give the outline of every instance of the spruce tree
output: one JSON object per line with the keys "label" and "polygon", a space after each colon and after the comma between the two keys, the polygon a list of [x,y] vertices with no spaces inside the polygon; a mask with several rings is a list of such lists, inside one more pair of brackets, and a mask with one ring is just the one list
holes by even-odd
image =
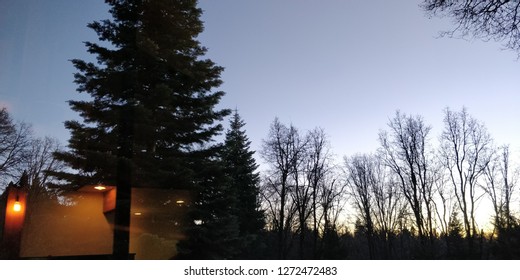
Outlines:
{"label": "spruce tree", "polygon": [[464,237],[463,239],[464,229],[463,224],[459,218],[459,213],[457,209],[453,209],[448,225],[448,229],[446,238],[447,246],[447,259],[461,259],[465,258],[464,245]]}
{"label": "spruce tree", "polygon": [[192,225],[188,232],[189,239],[179,242],[178,247],[179,254],[178,259],[204,259],[257,258],[261,257],[262,241],[261,236],[264,225],[263,212],[259,210],[258,196],[259,192],[258,188],[259,176],[256,172],[257,165],[253,157],[254,152],[250,150],[250,143],[243,129],[244,123],[236,111],[230,122],[230,128],[226,133],[224,146],[219,158],[214,159],[211,164],[206,164],[206,171],[214,175],[205,177],[214,179],[206,182],[205,191],[200,193],[196,208],[188,219],[198,222]]}
{"label": "spruce tree", "polygon": [[186,239],[180,241],[177,245],[178,254],[176,259],[229,259],[233,258],[237,255],[239,242],[238,235],[238,225],[235,211],[236,197],[229,184],[229,179],[225,175],[222,164],[221,157],[206,161],[202,166],[204,166],[202,171],[206,180],[199,183],[199,188],[196,199],[189,212],[184,223],[186,228]]}
{"label": "spruce tree", "polygon": [[257,257],[254,253],[258,253],[259,239],[261,233],[264,227],[264,218],[263,213],[260,209],[258,196],[259,192],[258,186],[259,182],[259,175],[256,171],[258,167],[254,158],[254,151],[249,150],[251,143],[247,137],[244,128],[245,124],[236,110],[230,122],[230,127],[226,134],[223,156],[223,163],[226,174],[229,179],[229,185],[236,198],[237,203],[234,210],[238,220],[240,244],[239,242],[240,253],[239,258]]}
{"label": "spruce tree", "polygon": [[220,75],[223,69],[204,57],[206,50],[195,38],[204,30],[200,18],[202,11],[197,6],[197,0],[105,0],[110,6],[111,19],[91,22],[88,26],[96,32],[101,42],[85,42],[88,52],[96,56],[96,63],[77,59],[71,61],[78,71],[74,76],[78,92],[89,95],[81,100],[69,101],[70,107],[82,117],[82,121],[66,121],[65,126],[70,130],[69,151],[56,154],[57,158],[68,164],[73,172],[56,172],[54,176],[66,181],[73,187],[100,183],[118,186],[115,215],[114,258],[126,258],[128,254],[129,231],[120,230],[128,227],[130,218],[130,187],[185,188],[201,191],[204,184],[208,181],[205,177],[208,173],[203,165],[218,155],[219,146],[212,144],[213,137],[221,132],[222,128],[219,123],[230,111],[214,109],[225,93],[212,90],[221,84]]}

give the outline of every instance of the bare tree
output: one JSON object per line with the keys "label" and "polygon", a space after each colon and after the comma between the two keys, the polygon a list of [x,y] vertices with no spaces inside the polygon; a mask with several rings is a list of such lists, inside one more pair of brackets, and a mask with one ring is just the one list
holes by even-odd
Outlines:
{"label": "bare tree", "polygon": [[63,171],[65,168],[63,163],[54,157],[54,153],[61,150],[61,145],[57,139],[48,137],[42,138],[35,138],[31,140],[28,148],[28,152],[21,165],[24,171],[20,179],[20,185],[24,186],[28,193],[28,202],[31,207],[28,207],[26,211],[25,223],[29,224],[35,221],[35,217],[42,211],[44,207],[48,207],[49,203],[59,203],[58,197],[61,193],[61,189],[50,187],[50,184],[59,182],[49,173]]}
{"label": "bare tree", "polygon": [[520,2],[508,0],[462,0],[458,1],[452,0],[425,0],[421,6],[428,14],[436,16],[447,16],[452,18],[457,26],[451,31],[444,31],[442,35],[467,37],[470,36],[486,40],[504,41],[505,47],[513,50],[520,54]]}
{"label": "bare tree", "polygon": [[398,180],[403,195],[408,203],[409,207],[413,214],[415,224],[417,228],[418,235],[424,246],[427,236],[432,242],[434,235],[434,211],[433,200],[434,190],[433,186],[434,180],[432,165],[432,160],[431,149],[428,139],[430,127],[425,125],[421,117],[417,116],[413,117],[402,114],[398,111],[395,116],[389,123],[390,132],[382,131],[379,136],[380,141],[382,146],[381,151],[385,163],[392,171]]}
{"label": "bare tree", "polygon": [[469,115],[464,107],[460,112],[453,112],[448,107],[445,111],[444,122],[445,126],[441,136],[441,145],[440,154],[442,158],[444,166],[448,173],[455,195],[458,206],[463,217],[463,221],[466,237],[469,241],[470,254],[473,253],[473,238],[478,234],[477,224],[475,218],[475,209],[477,201],[483,196],[477,192],[478,181],[484,173],[491,159],[492,153],[492,140],[484,125],[480,123]]}
{"label": "bare tree", "polygon": [[342,180],[340,173],[336,169],[338,168],[332,168],[330,172],[327,172],[323,180],[319,197],[319,214],[318,222],[322,238],[319,247],[319,251],[323,256],[327,256],[330,252],[330,248],[334,248],[338,245],[334,240],[342,228],[346,227],[340,219],[345,210],[346,198],[346,185]]}
{"label": "bare tree", "polygon": [[340,214],[343,210],[345,203],[345,192],[346,184],[342,183],[337,177],[337,175],[333,175],[326,177],[323,184],[323,188],[319,199],[321,208],[321,215],[319,219],[321,221],[322,219],[322,232],[325,233],[328,231],[333,230],[337,225]]}
{"label": "bare tree", "polygon": [[64,165],[54,157],[54,153],[60,151],[61,148],[58,140],[49,137],[39,138],[35,138],[32,133],[30,125],[22,122],[18,123],[14,123],[10,118],[6,110],[2,109],[0,112],[0,184],[0,188],[4,187],[8,180],[12,180],[28,191],[28,200],[31,206],[27,208],[26,219],[26,223],[30,223],[32,219],[32,214],[36,212],[42,201],[47,200],[55,200],[59,193],[57,189],[52,189],[48,188],[48,184],[57,180],[50,175],[49,172],[58,172],[64,170]]}
{"label": "bare tree", "polygon": [[433,201],[435,212],[437,216],[437,227],[440,231],[441,235],[445,236],[448,234],[448,230],[451,217],[453,210],[453,201],[454,197],[453,192],[453,188],[446,188],[446,184],[449,183],[447,178],[447,174],[443,170],[444,167],[441,165],[442,159],[435,163],[438,163],[435,169],[435,174],[434,187],[437,199]]}
{"label": "bare tree", "polygon": [[[326,176],[332,173],[332,165],[330,155],[329,144],[324,130],[320,128],[316,128],[308,133],[308,154],[306,162],[306,171],[307,181],[311,190],[311,206],[313,237],[313,255],[315,259],[317,256],[317,248],[319,233],[320,218],[318,213],[320,204],[320,196],[325,191],[326,185]],[[333,193],[329,193],[325,196],[329,196]],[[329,189],[327,190],[331,191],[333,190]]]}
{"label": "bare tree", "polygon": [[270,167],[262,191],[271,221],[277,233],[278,258],[283,259],[287,257],[291,245],[295,214],[297,210],[294,203],[292,193],[296,184],[294,181],[295,167],[297,162],[301,161],[304,149],[297,129],[292,125],[288,127],[280,123],[278,119],[275,119],[271,126],[268,137],[263,143],[263,146],[260,154]]}
{"label": "bare tree", "polygon": [[372,187],[373,199],[373,204],[374,226],[375,230],[383,241],[385,246],[384,251],[384,258],[392,258],[392,246],[394,237],[398,234],[399,218],[403,216],[406,211],[406,203],[403,199],[403,196],[397,179],[395,175],[392,175],[382,161],[380,157],[374,157],[375,161],[375,175],[376,179]]}
{"label": "bare tree", "polygon": [[375,258],[374,229],[373,209],[374,207],[373,190],[377,184],[376,165],[375,159],[372,156],[364,154],[365,155],[356,155],[350,158],[345,158],[345,163],[347,175],[347,185],[349,190],[349,194],[353,201],[358,213],[358,219],[362,224],[366,230],[366,235],[368,243],[369,256],[370,260]]}
{"label": "bare tree", "polygon": [[514,221],[513,214],[511,208],[512,196],[515,190],[518,179],[519,171],[520,170],[511,168],[509,146],[503,146],[501,153],[501,165],[500,170],[502,181],[502,193],[503,201],[502,205],[503,213],[505,220],[505,224],[507,229],[511,229],[513,225]]}
{"label": "bare tree", "polygon": [[62,171],[65,167],[64,163],[58,160],[54,157],[54,153],[61,151],[61,145],[57,139],[49,137],[45,137],[41,138],[36,138],[31,140],[28,148],[28,152],[23,161],[23,168],[26,172],[28,176],[28,185],[30,189],[29,191],[32,196],[38,196],[40,193],[49,191],[47,190],[48,184],[54,182],[55,178],[50,175],[49,172],[55,172]]}
{"label": "bare tree", "polygon": [[319,236],[332,229],[336,223],[340,209],[341,187],[336,182],[332,161],[329,150],[329,144],[325,132],[318,127],[301,136],[298,130],[293,125],[285,126],[276,119],[271,126],[268,138],[264,142],[261,154],[263,158],[270,166],[264,178],[262,193],[272,227],[278,234],[278,258],[286,258],[292,245],[292,240],[295,235],[299,236],[298,252],[300,258],[310,257],[306,241],[312,232],[312,256],[317,258]]}
{"label": "bare tree", "polygon": [[0,109],[0,187],[3,188],[9,181],[18,179],[23,171],[22,165],[24,160],[27,156],[32,134],[30,126],[27,124],[22,122],[18,123],[14,123],[5,108]]}
{"label": "bare tree", "polygon": [[516,170],[511,170],[509,146],[502,146],[497,151],[497,153],[486,167],[484,171],[484,180],[482,187],[490,199],[494,210],[494,230],[493,234],[499,229],[511,229],[513,222],[511,210],[511,198],[513,194],[517,179],[518,171]]}
{"label": "bare tree", "polygon": [[299,253],[301,259],[305,258],[305,238],[307,234],[308,225],[308,221],[312,213],[312,209],[311,205],[312,199],[312,187],[308,179],[307,165],[312,153],[309,149],[309,136],[300,137],[297,133],[293,139],[294,155],[292,156],[291,169],[292,170],[291,175],[292,178],[290,188],[290,193],[293,202],[296,209],[298,225],[297,226],[297,232],[299,235]]}

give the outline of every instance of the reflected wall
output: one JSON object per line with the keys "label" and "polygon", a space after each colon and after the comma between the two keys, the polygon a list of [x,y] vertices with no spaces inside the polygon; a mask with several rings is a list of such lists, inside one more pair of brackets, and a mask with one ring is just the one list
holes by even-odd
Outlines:
{"label": "reflected wall", "polygon": [[[96,189],[92,186],[87,186],[76,191],[66,192],[59,196],[43,196],[31,198],[27,203],[27,210],[21,236],[20,258],[35,258],[87,256],[108,255],[112,254],[114,208],[117,191],[115,187],[107,187],[103,189]],[[132,193],[131,220],[130,225],[130,253],[135,254],[135,259],[170,259],[176,256],[176,243],[183,238],[182,229],[182,224],[189,202],[189,196],[187,191],[140,188],[133,188]]]}

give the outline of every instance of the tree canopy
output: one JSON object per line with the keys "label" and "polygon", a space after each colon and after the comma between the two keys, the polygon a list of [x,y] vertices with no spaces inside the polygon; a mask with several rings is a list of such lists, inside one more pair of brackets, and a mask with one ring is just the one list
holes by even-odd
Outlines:
{"label": "tree canopy", "polygon": [[466,0],[462,1],[446,0],[425,0],[421,6],[428,14],[436,16],[443,16],[451,18],[454,22],[456,26],[453,30],[443,32],[443,34],[451,36],[473,37],[486,40],[494,40],[503,42],[504,46],[516,52],[520,55],[520,31],[519,27],[520,21],[520,4],[518,1],[502,0]]}

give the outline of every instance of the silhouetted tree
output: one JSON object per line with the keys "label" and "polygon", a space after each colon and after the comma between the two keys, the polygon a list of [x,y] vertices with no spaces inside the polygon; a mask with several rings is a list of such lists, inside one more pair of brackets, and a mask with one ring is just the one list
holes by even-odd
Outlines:
{"label": "silhouetted tree", "polygon": [[355,256],[356,259],[371,259],[371,245],[369,244],[371,241],[369,235],[368,229],[365,222],[363,222],[360,218],[356,218],[354,224],[353,241]]}
{"label": "silhouetted tree", "polygon": [[512,218],[511,223],[509,227],[499,227],[497,231],[496,241],[491,244],[491,251],[493,254],[493,258],[500,259],[516,259],[516,260],[520,258],[520,222],[516,219]]}
{"label": "silhouetted tree", "polygon": [[352,243],[353,236],[347,231],[344,233],[340,234],[338,228],[334,225],[326,228],[323,233],[322,240],[322,258],[327,260],[332,259],[347,259],[351,253],[351,249],[348,243]]}
{"label": "silhouetted tree", "polygon": [[304,136],[294,138],[295,142],[294,143],[296,148],[294,151],[296,152],[290,163],[292,167],[290,189],[289,193],[292,198],[296,211],[297,219],[297,227],[296,232],[299,238],[298,249],[299,259],[305,259],[305,239],[308,234],[308,221],[311,215],[312,207],[311,208],[312,196],[312,187],[308,181],[306,166],[309,156],[309,141],[308,134]]}
{"label": "silhouetted tree", "polygon": [[10,180],[17,180],[23,171],[23,163],[28,154],[32,137],[32,133],[29,125],[23,122],[15,123],[11,118],[6,108],[1,108],[0,111],[0,188],[4,188]]}
{"label": "silhouetted tree", "polygon": [[23,169],[27,172],[29,184],[29,198],[37,196],[42,192],[47,192],[47,188],[49,184],[56,184],[55,178],[51,177],[48,173],[53,172],[63,171],[65,167],[63,163],[57,160],[54,156],[55,153],[62,151],[62,147],[57,139],[50,137],[44,137],[42,138],[35,138],[31,140],[27,156],[24,158]]}
{"label": "silhouetted tree", "polygon": [[269,164],[270,168],[267,172],[266,179],[263,185],[262,194],[267,205],[269,222],[273,228],[277,233],[277,258],[282,259],[287,258],[292,244],[292,237],[295,224],[295,218],[298,210],[293,200],[293,193],[295,184],[294,180],[294,176],[296,164],[303,159],[305,148],[304,142],[299,134],[297,129],[293,126],[288,127],[284,125],[276,118],[271,125],[268,137],[264,142],[261,153],[264,160]]}
{"label": "silhouetted tree", "polygon": [[484,180],[482,187],[490,199],[493,207],[494,215],[494,232],[501,228],[507,229],[512,227],[514,219],[511,212],[511,200],[514,192],[517,179],[517,170],[511,170],[509,146],[502,146],[497,150],[495,155],[484,169]]}
{"label": "silhouetted tree", "polygon": [[510,160],[510,155],[509,146],[504,146],[501,148],[500,167],[500,173],[502,181],[502,191],[503,195],[502,208],[502,213],[505,221],[505,225],[508,229],[513,227],[513,225],[517,225],[517,221],[513,215],[513,212],[511,208],[512,197],[516,189],[516,185],[517,183],[520,170],[518,169],[513,169]]}
{"label": "silhouetted tree", "polygon": [[230,182],[229,178],[225,176],[225,170],[221,159],[206,159],[200,162],[200,178],[197,182],[194,202],[189,207],[191,208],[184,222],[186,239],[180,241],[177,245],[178,254],[175,258],[182,259],[228,259],[233,258],[239,254],[240,247],[239,232],[239,222],[236,211],[237,207],[237,195]]}
{"label": "silhouetted tree", "polygon": [[446,236],[448,232],[448,227],[451,215],[453,209],[454,197],[454,192],[452,188],[448,188],[445,186],[449,183],[447,175],[442,164],[442,159],[437,158],[436,163],[435,172],[436,174],[434,182],[434,188],[437,195],[438,200],[434,201],[434,205],[435,211],[437,215],[437,226],[442,236]]}
{"label": "silhouetted tree", "polygon": [[462,223],[459,218],[459,213],[455,207],[450,217],[448,225],[448,229],[446,237],[447,253],[447,259],[462,259],[466,258],[466,253],[464,249],[465,247],[463,236],[464,232],[464,227]]}
{"label": "silhouetted tree", "polygon": [[259,187],[259,175],[257,171],[258,166],[253,156],[255,152],[250,150],[250,142],[244,129],[245,124],[236,110],[230,122],[230,127],[226,134],[225,143],[223,154],[223,160],[224,170],[228,178],[231,190],[236,198],[235,204],[233,205],[238,224],[239,232],[238,238],[240,239],[239,252],[238,258],[253,258],[258,254],[259,246],[261,242],[260,238],[265,225],[264,216],[263,212],[260,208]]}
{"label": "silhouetted tree", "polygon": [[[328,142],[324,130],[319,127],[307,132],[300,142],[303,152],[298,159],[294,161],[293,176],[294,187],[291,193],[296,207],[298,218],[299,248],[299,257],[302,259],[317,256],[317,251],[320,220],[318,214],[320,203],[319,196],[325,190],[326,176],[330,174],[331,168],[330,157],[328,147]],[[311,244],[313,249],[309,251],[309,248],[307,236],[312,234]]]}
{"label": "silhouetted tree", "polygon": [[25,222],[30,223],[33,218],[33,214],[38,215],[39,208],[51,200],[55,201],[60,194],[61,190],[52,186],[60,183],[48,173],[64,171],[65,165],[54,157],[54,153],[62,151],[62,147],[57,139],[49,137],[43,138],[35,138],[31,139],[28,153],[24,158],[22,166],[24,170],[25,177],[24,177],[26,189],[28,193],[27,201],[29,206],[26,210],[26,215]]}
{"label": "silhouetted tree", "polygon": [[468,241],[470,255],[474,253],[474,238],[476,238],[478,231],[475,216],[476,203],[481,196],[478,192],[478,181],[484,173],[491,159],[492,153],[491,147],[492,143],[491,137],[484,126],[468,114],[465,108],[458,112],[454,112],[447,108],[445,112],[444,122],[445,126],[441,138],[441,144],[440,155],[450,178],[450,182],[455,194],[457,204],[462,216],[465,232],[465,236]]}
{"label": "silhouetted tree", "polygon": [[367,238],[368,250],[368,256],[371,260],[375,258],[375,235],[373,214],[374,204],[373,193],[374,185],[378,184],[376,170],[376,163],[374,158],[368,155],[358,155],[345,159],[345,163],[347,175],[347,182],[350,192],[350,196],[353,200],[358,214],[358,220],[356,220],[356,228],[359,228]]}
{"label": "silhouetted tree", "polygon": [[128,252],[131,188],[141,186],[168,188],[188,188],[194,191],[194,207],[202,207],[212,195],[205,196],[205,187],[212,183],[221,183],[220,179],[206,177],[215,175],[212,162],[219,152],[219,146],[211,144],[212,138],[223,129],[218,123],[230,111],[214,109],[224,93],[210,91],[221,84],[220,74],[223,69],[204,57],[206,50],[196,39],[203,30],[203,24],[200,18],[202,11],[196,7],[197,0],[169,1],[107,0],[112,19],[92,22],[87,26],[95,31],[103,43],[85,42],[88,52],[96,56],[96,63],[75,59],[71,61],[78,71],[74,77],[80,93],[86,93],[90,98],[68,102],[72,109],[80,114],[83,121],[68,121],[64,124],[71,133],[68,151],[57,153],[57,158],[65,162],[72,171],[53,173],[60,179],[68,181],[70,187],[78,187],[83,185],[103,183],[117,186],[113,251],[115,258],[128,258]]}
{"label": "silhouetted tree", "polygon": [[[382,131],[379,136],[382,147],[381,151],[384,156],[383,158],[385,163],[392,171],[395,175],[401,187],[401,191],[405,198],[413,215],[418,236],[424,248],[426,245],[426,238],[430,240],[430,246],[434,235],[434,218],[433,191],[434,175],[430,143],[429,145],[428,138],[431,128],[424,124],[423,119],[419,116],[416,117],[403,115],[398,111],[395,116],[389,123],[390,132]],[[424,252],[428,255],[432,252]]]}
{"label": "silhouetted tree", "polygon": [[321,223],[321,219],[319,216],[320,204],[323,205],[323,201],[319,198],[328,190],[327,186],[327,176],[332,175],[332,165],[330,156],[329,143],[324,130],[320,128],[317,128],[309,132],[308,137],[308,154],[306,162],[307,181],[311,190],[311,199],[312,229],[313,236],[312,241],[312,247],[313,258],[317,258],[318,250],[319,227]]}
{"label": "silhouetted tree", "polygon": [[0,188],[3,188],[6,181],[11,180],[18,180],[23,177],[27,182],[26,186],[31,196],[35,196],[40,192],[44,192],[47,186],[53,180],[47,172],[63,170],[63,165],[54,158],[53,153],[59,151],[61,147],[58,140],[50,137],[37,138],[34,135],[29,124],[21,122],[15,122],[11,119],[7,111],[4,107],[0,112]]}
{"label": "silhouetted tree", "polygon": [[379,158],[375,157],[374,160],[376,161],[375,170],[376,181],[372,187],[373,203],[374,227],[379,237],[383,244],[383,251],[384,255],[381,257],[386,259],[393,258],[393,244],[395,237],[398,233],[399,217],[405,214],[406,208],[406,202],[400,188],[399,184],[394,175],[392,175]]}
{"label": "silhouetted tree", "polygon": [[298,237],[297,253],[299,258],[317,258],[322,250],[319,237],[335,228],[340,209],[340,198],[342,194],[342,188],[337,184],[329,152],[328,141],[324,131],[318,127],[301,136],[298,129],[293,126],[285,126],[275,119],[271,126],[268,138],[263,142],[262,157],[269,165],[262,188],[262,193],[267,211],[268,226],[278,234],[277,248],[278,252],[278,258],[286,258],[290,256],[294,238]]}
{"label": "silhouetted tree", "polygon": [[320,220],[322,235],[322,243],[320,249],[323,257],[327,256],[326,250],[334,243],[328,243],[333,240],[328,237],[338,236],[341,234],[337,231],[342,225],[340,219],[340,217],[344,209],[346,197],[346,185],[338,179],[339,175],[333,169],[324,179],[322,188],[319,199],[320,212],[321,216]]}
{"label": "silhouetted tree", "polygon": [[451,18],[455,22],[456,26],[452,31],[446,31],[441,34],[452,36],[460,36],[465,37],[470,36],[486,40],[504,41],[505,47],[512,49],[520,54],[520,15],[520,6],[518,1],[502,0],[463,0],[459,1],[447,0],[425,0],[421,6],[428,14],[436,16],[446,16]]}

